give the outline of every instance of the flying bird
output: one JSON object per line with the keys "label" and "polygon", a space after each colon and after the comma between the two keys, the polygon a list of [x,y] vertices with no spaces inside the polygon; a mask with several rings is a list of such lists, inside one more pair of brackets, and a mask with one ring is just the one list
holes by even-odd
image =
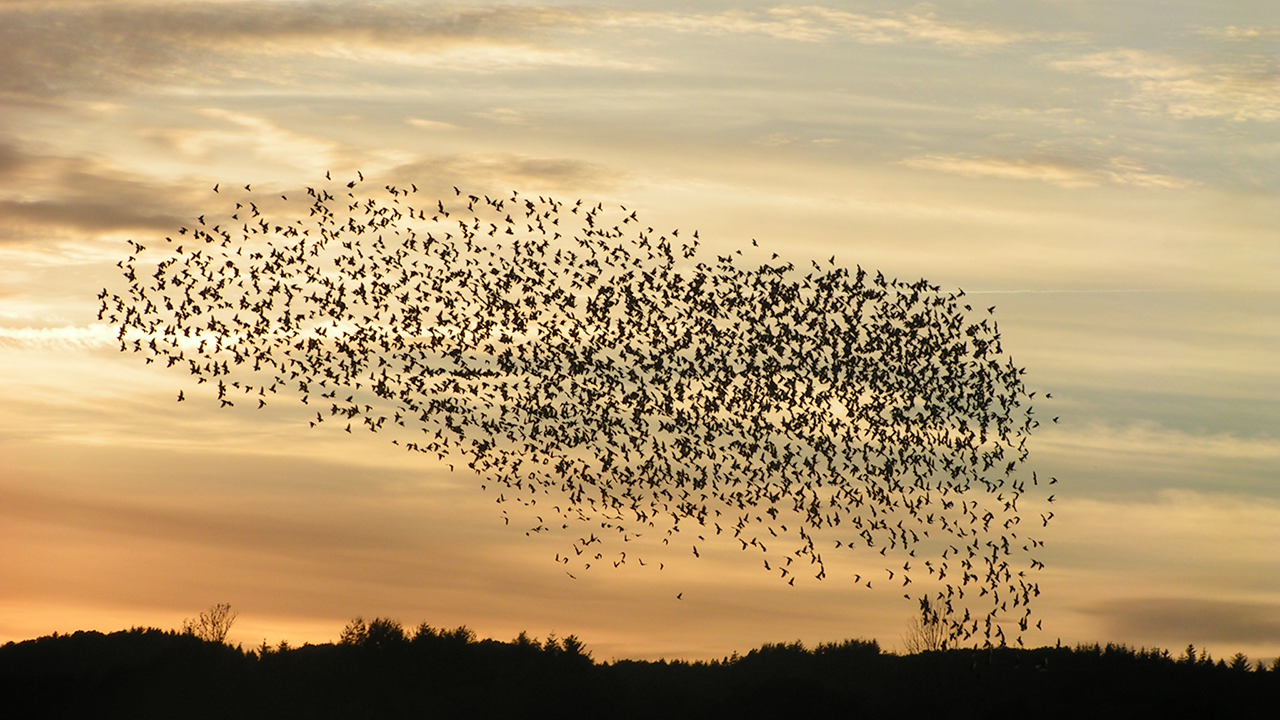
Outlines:
{"label": "flying bird", "polygon": [[388,434],[391,447],[474,473],[506,503],[554,505],[556,514],[536,530],[561,533],[584,568],[641,533],[665,532],[664,541],[714,524],[751,552],[786,560],[763,564],[792,586],[802,566],[822,580],[828,562],[818,544],[838,535],[840,552],[926,559],[931,577],[913,584],[949,609],[941,616],[952,639],[1000,637],[1010,606],[1026,610],[1041,591],[1017,556],[1030,540],[1020,534],[1017,500],[1041,486],[1019,480],[1034,422],[1023,370],[1002,353],[998,330],[938,285],[827,262],[802,270],[777,258],[749,267],[731,247],[705,259],[677,233],[646,228],[635,212],[538,196],[465,194],[417,205],[400,186],[367,189],[324,175],[329,184],[295,193],[274,210],[254,207],[254,224],[230,221],[234,208],[210,208],[190,232],[202,245],[197,251],[148,255],[139,244],[121,265],[126,283],[118,293],[102,292],[100,315],[119,325],[121,349],[190,374],[217,392],[221,407],[233,408],[232,393],[256,394],[259,408],[278,394],[324,405],[308,424]]}

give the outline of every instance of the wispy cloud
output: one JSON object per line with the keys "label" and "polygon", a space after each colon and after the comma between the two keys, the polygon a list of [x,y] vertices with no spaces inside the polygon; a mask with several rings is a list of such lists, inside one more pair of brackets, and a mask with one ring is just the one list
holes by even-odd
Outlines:
{"label": "wispy cloud", "polygon": [[88,158],[68,158],[34,152],[0,141],[0,242],[48,236],[48,229],[67,229],[96,232],[138,229],[160,229],[173,227],[177,221],[176,199],[171,189],[161,190],[147,179]]}
{"label": "wispy cloud", "polygon": [[0,343],[8,344],[22,347],[83,348],[111,346],[115,341],[116,329],[111,326],[103,324],[92,324],[87,326],[70,326],[39,328],[30,327],[10,328],[0,327]]}
{"label": "wispy cloud", "polygon": [[485,111],[473,113],[474,116],[482,119],[501,124],[512,125],[517,125],[524,124],[526,121],[524,114],[517,110],[509,108],[497,107]]}
{"label": "wispy cloud", "polygon": [[[1280,642],[1280,589],[1274,581],[1279,564],[1274,549],[1280,540],[1280,503],[1258,496],[1164,490],[1150,500],[1130,501],[1066,498],[1058,502],[1057,565],[1084,586],[1069,591],[1075,611],[1090,619],[1107,638],[1123,642],[1180,646],[1228,643],[1235,649],[1275,648]],[[1088,566],[1090,581],[1078,571]]]}
{"label": "wispy cloud", "polygon": [[1099,170],[1100,174],[1116,184],[1130,185],[1140,187],[1175,189],[1185,188],[1195,184],[1191,181],[1183,178],[1151,172],[1137,161],[1127,157],[1114,157],[1109,160],[1107,166]]}
{"label": "wispy cloud", "polygon": [[1167,642],[1194,642],[1202,645],[1208,642],[1261,644],[1280,642],[1280,604],[1193,598],[1136,598],[1111,600],[1081,609],[1084,613],[1101,618],[1111,637],[1144,638]]}
{"label": "wispy cloud", "polygon": [[268,160],[292,167],[299,167],[311,173],[319,173],[335,165],[342,155],[343,147],[336,141],[286,130],[266,118],[219,108],[204,108],[198,114],[215,122],[215,127],[197,128],[164,128],[150,132],[151,137],[192,158],[204,158],[216,152],[247,152],[259,159]]}
{"label": "wispy cloud", "polygon": [[1133,159],[1122,157],[1110,158],[1103,167],[1090,168],[1050,159],[1005,158],[962,154],[951,155],[937,154],[925,154],[901,161],[905,166],[969,177],[1040,181],[1068,188],[1092,187],[1108,183],[1155,188],[1182,188],[1190,186],[1192,181],[1152,172]]}
{"label": "wispy cloud", "polygon": [[667,12],[663,13],[620,12],[611,14],[601,22],[606,26],[653,27],[676,32],[710,34],[756,34],[786,40],[809,42],[845,39],[869,43],[921,42],[957,48],[988,48],[1047,38],[1046,34],[1021,31],[994,25],[940,19],[933,12],[907,12],[870,15],[821,6],[782,7],[761,11],[730,11],[713,14]]}
{"label": "wispy cloud", "polygon": [[[1065,455],[1073,454],[1096,453],[1142,459],[1148,463],[1158,462],[1171,464],[1197,462],[1242,461],[1280,462],[1280,441],[1270,437],[1257,438],[1239,437],[1229,434],[1193,434],[1144,423],[1119,428],[1105,425],[1095,425],[1073,433],[1061,432],[1045,436],[1036,441],[1047,451],[1055,450]],[[1280,520],[1280,508],[1276,508],[1277,515]]]}
{"label": "wispy cloud", "polygon": [[1086,170],[1055,161],[995,158],[972,155],[955,155],[927,154],[906,159],[902,161],[905,166],[973,177],[986,177],[1004,179],[1045,181],[1065,187],[1084,187],[1098,185],[1097,180]]}
{"label": "wispy cloud", "polygon": [[1213,38],[1234,41],[1246,41],[1275,38],[1280,38],[1280,27],[1248,26],[1228,26],[1220,28],[1204,28],[1199,31],[1201,35]]}
{"label": "wispy cloud", "polygon": [[1147,112],[1167,114],[1179,118],[1217,117],[1240,121],[1250,120],[1265,121],[1280,120],[1280,63],[1273,57],[1246,58],[1236,62],[1205,65],[1191,63],[1171,56],[1133,49],[1120,49],[1053,61],[1051,65],[1059,70],[1127,81],[1133,87],[1133,95],[1126,103]]}
{"label": "wispy cloud", "polygon": [[[360,63],[441,67],[453,70],[495,71],[549,66],[639,67],[580,47],[548,42],[547,32],[585,27],[597,21],[599,13],[572,9],[506,6],[462,9],[402,3],[346,3],[313,1],[282,3],[215,2],[193,3],[42,3],[0,4],[0,92],[37,97],[61,96],[72,90],[106,92],[139,83],[223,85],[231,81],[251,81],[276,85],[297,83],[299,69],[284,61],[290,57],[328,58]],[[268,66],[260,61],[264,55],[279,59]]]}
{"label": "wispy cloud", "polygon": [[589,191],[598,192],[615,186],[624,181],[628,175],[613,168],[570,158],[541,157],[503,153],[479,153],[458,155],[428,157],[390,169],[383,173],[379,180],[402,184],[413,182],[426,188],[433,184],[433,178],[450,178],[448,182],[433,190],[452,196],[451,182],[468,183],[478,188],[483,187],[497,188],[505,192],[517,187],[529,191],[582,192]]}
{"label": "wispy cloud", "polygon": [[447,122],[432,120],[421,118],[408,118],[405,123],[426,130],[439,131],[457,130],[458,126]]}
{"label": "wispy cloud", "polygon": [[778,147],[791,144],[795,141],[795,137],[787,133],[773,133],[755,138],[752,143],[766,147]]}
{"label": "wispy cloud", "polygon": [[[798,42],[848,41],[877,44],[920,43],[967,51],[1063,37],[984,23],[945,19],[929,11],[891,12],[871,15],[822,6],[782,6],[761,11],[693,12],[644,12],[605,9],[510,6],[469,8],[403,3],[352,3],[312,1],[280,3],[217,2],[162,3],[160,2],[0,3],[0,91],[35,97],[62,96],[73,90],[101,93],[139,83],[223,85],[246,80],[273,85],[296,83],[302,70],[286,61],[289,57],[331,59],[365,64],[418,66],[463,71],[494,72],[553,66],[648,70],[653,67],[646,59],[623,58],[608,44],[594,48],[582,44],[582,34],[645,29],[683,34],[753,35]],[[264,55],[279,59],[268,67],[259,61]]]}
{"label": "wispy cloud", "polygon": [[149,229],[154,230],[170,228],[175,225],[176,218],[167,214],[146,212],[142,206],[119,203],[89,198],[80,198],[73,200],[46,200],[24,201],[0,200],[0,218],[8,228],[0,233],[0,242],[28,238],[37,233],[31,232],[35,228],[69,228],[80,230]]}

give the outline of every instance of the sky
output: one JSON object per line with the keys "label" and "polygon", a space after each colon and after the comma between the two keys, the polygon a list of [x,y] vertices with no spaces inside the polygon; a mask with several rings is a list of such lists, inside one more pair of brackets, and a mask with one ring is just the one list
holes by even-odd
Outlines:
{"label": "sky", "polygon": [[708,253],[758,243],[800,264],[821,257],[964,291],[995,308],[1006,350],[1061,419],[1033,436],[1029,466],[1060,479],[1037,601],[1044,629],[1026,634],[1028,644],[1110,642],[1280,656],[1280,65],[1280,14],[1272,3],[1199,1],[863,2],[799,5],[706,2],[513,3],[0,0],[0,642],[80,629],[173,626],[220,601],[240,611],[229,639],[248,645],[332,641],[355,615],[450,627],[464,624],[491,638],[577,634],[599,658],[714,658],[769,642],[874,638],[895,649],[917,607],[899,596],[854,585],[858,558],[824,580],[784,585],[728,542],[667,553],[663,568],[597,568],[572,578],[552,559],[561,546],[508,524],[480,478],[392,448],[383,438],[306,425],[307,409],[223,410],[187,376],[118,351],[111,328],[96,319],[98,291],[124,288],[116,262],[215,207],[214,183],[286,192],[359,171],[375,182],[415,182],[425,192],[542,193],[629,206],[655,227],[698,229]]}

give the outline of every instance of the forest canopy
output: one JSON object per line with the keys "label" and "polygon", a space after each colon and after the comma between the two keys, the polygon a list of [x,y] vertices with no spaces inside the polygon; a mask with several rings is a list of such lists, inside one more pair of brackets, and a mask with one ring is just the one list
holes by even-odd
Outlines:
{"label": "forest canopy", "polygon": [[922,717],[985,718],[1018,712],[1043,718],[1270,717],[1280,690],[1280,663],[1253,665],[1240,654],[1226,663],[1191,647],[1179,657],[1163,650],[1105,646],[964,649],[906,655],[885,654],[874,641],[854,640],[808,647],[798,642],[765,645],[743,654],[708,662],[597,660],[574,638],[537,640],[523,633],[510,643],[478,638],[468,628],[440,629],[424,624],[409,632],[392,619],[351,622],[341,643],[290,647],[285,643],[249,651],[177,632],[141,628],[113,633],[80,632],[0,645],[0,715],[7,717],[148,717],[479,718],[499,717],[682,718],[732,717],[883,718]]}

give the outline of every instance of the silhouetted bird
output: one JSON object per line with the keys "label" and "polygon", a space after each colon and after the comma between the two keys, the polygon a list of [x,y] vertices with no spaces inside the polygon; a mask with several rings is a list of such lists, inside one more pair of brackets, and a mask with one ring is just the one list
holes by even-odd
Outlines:
{"label": "silhouetted bird", "polygon": [[[610,216],[601,204],[565,203],[548,197],[468,195],[410,205],[410,190],[392,186],[365,193],[360,173],[335,187],[307,188],[305,205],[282,192],[276,219],[252,202],[253,223],[240,221],[236,212],[203,214],[190,232],[200,247],[159,253],[154,263],[139,268],[140,244],[121,264],[128,287],[122,294],[102,294],[101,316],[119,325],[121,349],[183,367],[229,408],[234,394],[256,394],[259,409],[280,392],[323,405],[311,425],[338,418],[348,431],[390,432],[397,446],[441,460],[461,460],[486,481],[503,486],[497,501],[550,505],[556,515],[528,532],[564,531],[584,568],[604,555],[589,546],[665,532],[664,542],[682,530],[729,532],[745,551],[783,542],[782,561],[764,567],[794,586],[796,561],[807,562],[818,580],[827,574],[819,544],[839,533],[838,549],[927,558],[921,592],[941,607],[951,638],[1003,639],[1000,619],[1029,605],[1040,589],[1012,558],[1032,538],[1019,538],[1018,500],[1029,490],[1018,477],[1034,422],[1022,371],[1005,356],[991,320],[972,321],[961,298],[923,280],[903,282],[863,270],[813,262],[809,271],[773,261],[745,268],[734,250],[700,262],[696,230],[688,243],[645,227],[633,210]],[[914,580],[904,563],[903,585]]]}

